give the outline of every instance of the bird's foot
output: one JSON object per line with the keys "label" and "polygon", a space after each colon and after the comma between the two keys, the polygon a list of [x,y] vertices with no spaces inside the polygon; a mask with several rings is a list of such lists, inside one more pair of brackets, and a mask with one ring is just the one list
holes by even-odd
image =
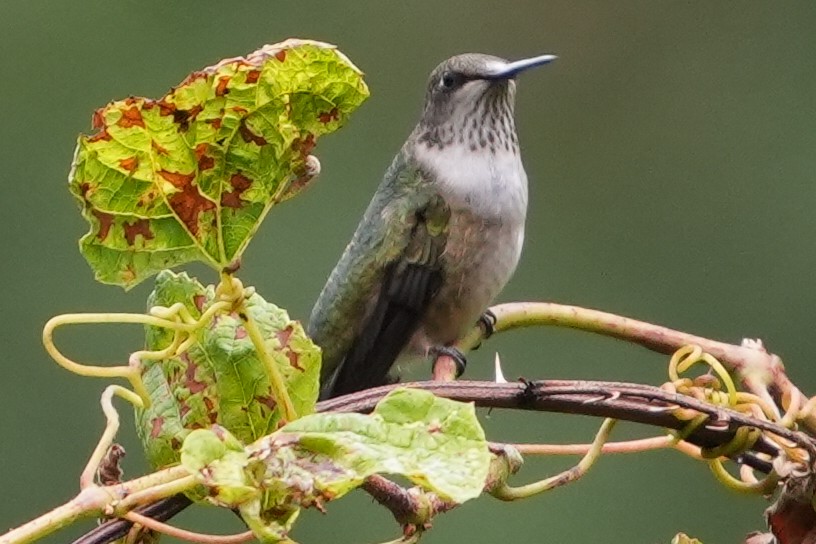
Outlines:
{"label": "bird's foot", "polygon": [[482,341],[492,336],[495,331],[495,326],[497,322],[497,318],[493,312],[488,309],[478,318],[476,325],[482,329],[482,334],[478,339],[478,343],[471,348],[474,350],[481,348]]}
{"label": "bird's foot", "polygon": [[433,368],[435,378],[437,374],[436,369],[439,358],[446,357],[452,360],[455,365],[455,374],[454,378],[459,378],[464,372],[467,365],[467,361],[465,355],[457,348],[450,346],[437,346],[430,349],[430,355],[434,358]]}
{"label": "bird's foot", "polygon": [[495,332],[495,327],[497,323],[497,318],[495,314],[489,309],[480,316],[477,323],[483,328],[483,338],[486,339],[492,336]]}

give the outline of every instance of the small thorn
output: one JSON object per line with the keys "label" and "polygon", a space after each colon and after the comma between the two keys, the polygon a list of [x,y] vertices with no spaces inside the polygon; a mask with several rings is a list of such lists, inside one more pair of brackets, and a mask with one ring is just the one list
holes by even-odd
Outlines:
{"label": "small thorn", "polygon": [[621,395],[619,391],[615,391],[607,394],[604,394],[589,398],[583,401],[582,404],[590,404],[602,402],[607,402],[617,400]]}
{"label": "small thorn", "polygon": [[675,405],[661,406],[656,406],[647,408],[647,411],[651,413],[666,413],[674,411],[680,408],[678,405],[674,404]]}
{"label": "small thorn", "polygon": [[519,399],[520,406],[524,407],[532,405],[536,399],[535,389],[536,383],[523,377],[519,377],[519,382],[524,385],[524,389],[520,392]]}
{"label": "small thorn", "polygon": [[503,374],[501,366],[501,361],[498,352],[496,352],[495,357],[494,363],[495,371],[495,382],[498,383],[508,383],[508,382]]}

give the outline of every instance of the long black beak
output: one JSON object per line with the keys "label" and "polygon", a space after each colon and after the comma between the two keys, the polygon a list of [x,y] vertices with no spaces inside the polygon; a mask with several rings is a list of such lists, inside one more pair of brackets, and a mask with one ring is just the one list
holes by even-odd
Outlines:
{"label": "long black beak", "polygon": [[495,67],[487,72],[485,79],[509,79],[528,69],[547,64],[557,59],[556,55],[542,55],[539,56],[501,64],[497,63]]}

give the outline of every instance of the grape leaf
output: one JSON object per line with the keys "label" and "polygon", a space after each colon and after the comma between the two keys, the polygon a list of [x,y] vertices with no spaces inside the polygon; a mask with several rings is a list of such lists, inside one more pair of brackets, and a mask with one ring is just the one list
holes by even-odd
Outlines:
{"label": "grape leaf", "polygon": [[440,398],[426,391],[410,389],[397,389],[384,398],[370,415],[351,413],[329,413],[306,416],[288,424],[281,429],[279,436],[311,470],[316,486],[324,494],[337,497],[356,487],[367,477],[375,473],[399,474],[446,499],[459,503],[476,497],[482,492],[488,472],[491,458],[483,430],[476,417],[474,405]]}
{"label": "grape leaf", "polygon": [[[251,462],[241,443],[221,427],[214,426],[212,430],[197,429],[189,433],[181,447],[181,464],[193,474],[197,474],[202,481],[213,490],[205,498],[210,502],[220,506],[233,507],[259,497],[261,492],[251,477],[252,471],[246,471]],[[260,463],[256,460],[254,466],[262,469]]]}
{"label": "grape leaf", "polygon": [[80,239],[80,248],[99,281],[130,288],[160,270],[197,260],[221,270],[239,259],[267,211],[274,205],[298,193],[319,170],[319,164],[310,154],[318,137],[338,129],[369,94],[361,73],[345,56],[329,44],[295,39],[264,47],[243,58],[232,58],[191,74],[159,100],[133,97],[108,104],[93,115],[94,135],[80,135],[69,179],[70,192],[77,198],[91,230]]}
{"label": "grape leaf", "polygon": [[[266,371],[239,317],[233,313],[217,314],[209,325],[195,332],[195,342],[180,356],[154,361],[144,360],[142,377],[151,398],[151,407],[137,411],[137,428],[149,461],[156,469],[178,462],[180,446],[191,430],[217,424],[223,426],[243,444],[248,444],[276,430],[282,419],[282,410],[275,400]],[[266,341],[266,346],[284,377],[289,395],[298,414],[312,414],[318,393],[320,351],[308,338],[299,322],[291,320],[286,312],[255,293],[246,302],[248,313],[257,323]],[[215,292],[212,286],[205,287],[185,274],[164,270],[157,276],[155,289],[148,299],[148,306],[170,306],[180,301],[195,319],[214,302]],[[174,335],[169,329],[149,326],[146,330],[146,345],[148,350],[162,350],[171,344]]]}
{"label": "grape leaf", "polygon": [[288,541],[288,534],[302,507],[321,507],[323,502],[338,498],[362,483],[364,479],[376,473],[400,474],[445,499],[460,503],[479,495],[485,485],[491,459],[484,433],[476,417],[473,405],[439,398],[426,391],[399,388],[386,396],[370,415],[351,413],[326,413],[309,415],[288,424],[276,432],[241,450],[225,430],[215,426],[210,430],[196,430],[189,434],[182,447],[181,463],[192,472],[207,491],[203,496],[208,502],[238,510],[247,524],[262,542]]}

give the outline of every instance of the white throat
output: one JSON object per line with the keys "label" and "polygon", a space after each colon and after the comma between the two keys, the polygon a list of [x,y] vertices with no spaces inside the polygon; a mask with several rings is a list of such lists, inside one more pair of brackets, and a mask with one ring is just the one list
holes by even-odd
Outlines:
{"label": "white throat", "polygon": [[527,179],[519,153],[501,147],[493,152],[485,148],[471,149],[467,142],[461,144],[457,142],[440,148],[419,143],[415,148],[415,156],[422,168],[429,173],[434,183],[438,184],[440,192],[448,201],[451,206],[468,208],[481,215],[519,218],[523,223],[526,213],[528,196]]}

